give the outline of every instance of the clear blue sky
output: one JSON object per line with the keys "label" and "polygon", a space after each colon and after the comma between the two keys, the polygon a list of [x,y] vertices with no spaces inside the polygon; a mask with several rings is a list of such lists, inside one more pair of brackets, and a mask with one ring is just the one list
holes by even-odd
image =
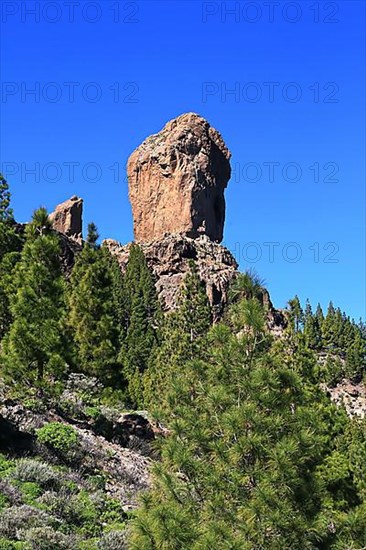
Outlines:
{"label": "clear blue sky", "polygon": [[94,220],[103,236],[126,242],[132,239],[132,222],[125,171],[126,158],[143,139],[183,112],[194,111],[207,118],[222,134],[232,153],[233,177],[227,189],[226,245],[235,252],[242,269],[253,267],[265,279],[276,307],[283,307],[294,294],[326,307],[330,299],[357,319],[365,314],[365,32],[365,5],[364,1],[316,2],[207,2],[193,1],[82,2],[6,2],[1,3],[2,32],[1,163],[11,187],[16,218],[25,222],[37,206],[44,205],[51,211],[56,204],[76,193],[85,199],[85,223]]}

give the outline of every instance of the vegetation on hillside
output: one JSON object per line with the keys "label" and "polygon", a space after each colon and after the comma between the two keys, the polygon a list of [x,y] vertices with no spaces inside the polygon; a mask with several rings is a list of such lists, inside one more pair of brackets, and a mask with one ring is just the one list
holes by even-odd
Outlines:
{"label": "vegetation on hillside", "polygon": [[[269,332],[262,297],[263,282],[250,272],[238,276],[230,291],[230,302],[222,322],[212,325],[210,306],[194,262],[182,288],[178,310],[163,316],[156,292],[154,279],[139,245],[131,245],[128,266],[123,276],[117,263],[98,242],[97,227],[90,223],[87,239],[76,261],[70,278],[66,279],[60,268],[60,242],[43,208],[36,211],[23,236],[18,231],[12,215],[7,182],[0,178],[0,374],[6,385],[6,395],[30,408],[55,407],[61,417],[96,425],[107,422],[102,413],[103,403],[116,403],[119,410],[146,409],[166,430],[157,438],[152,490],[143,494],[138,512],[126,514],[119,501],[108,494],[104,473],[84,460],[87,455],[79,430],[64,422],[48,422],[31,433],[37,449],[30,458],[14,450],[0,456],[0,549],[105,549],[132,548],[137,550],[226,549],[358,549],[366,546],[365,421],[348,418],[343,408],[336,408],[319,386],[322,381],[332,385],[345,376],[359,382],[365,374],[366,332],[363,322],[355,323],[331,303],[325,315],[319,305],[314,312],[308,302],[304,310],[297,297],[289,301],[287,311],[288,325],[279,339]],[[67,380],[76,374],[94,378],[96,391],[85,408],[67,400]]]}

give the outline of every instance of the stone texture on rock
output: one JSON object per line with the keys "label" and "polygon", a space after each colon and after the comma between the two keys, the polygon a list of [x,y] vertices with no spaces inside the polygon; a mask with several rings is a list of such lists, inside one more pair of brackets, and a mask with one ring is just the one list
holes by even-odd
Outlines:
{"label": "stone texture on rock", "polygon": [[[202,236],[196,239],[180,235],[169,235],[161,240],[148,243],[140,243],[149,267],[155,276],[158,295],[164,310],[169,311],[176,309],[180,292],[184,279],[190,268],[189,264],[190,260],[194,260],[200,277],[204,284],[212,310],[214,323],[221,319],[228,301],[228,292],[231,283],[238,274],[238,265],[234,257],[228,249],[221,245],[212,241],[206,236]],[[285,313],[281,310],[274,308],[267,290],[263,288],[262,295],[262,302],[267,314],[268,328],[275,337],[281,337],[288,322]],[[123,245],[112,239],[107,239],[102,243],[117,260],[123,273],[127,266],[131,244]]]}
{"label": "stone texture on rock", "polygon": [[348,416],[353,417],[358,417],[362,419],[366,418],[366,387],[362,382],[358,383],[353,382],[347,379],[343,379],[335,386],[328,386],[324,384],[322,386],[323,390],[326,391],[330,398],[336,405],[345,407]]}
{"label": "stone texture on rock", "polygon": [[[185,277],[190,268],[188,263],[191,259],[195,260],[200,277],[205,284],[206,290],[213,312],[214,319],[218,320],[221,316],[227,301],[227,295],[230,282],[237,273],[237,263],[228,249],[211,241],[206,235],[196,239],[180,235],[169,235],[161,240],[148,243],[140,243],[149,266],[156,278],[156,285],[159,297],[165,310],[168,311],[176,308],[181,287]],[[113,240],[107,240],[102,244],[107,247],[112,255],[116,257],[123,273],[125,271],[128,261],[130,245],[122,245]]]}
{"label": "stone texture on rock", "polygon": [[162,239],[168,234],[179,234],[194,238],[205,233],[212,241],[222,242],[225,217],[225,205],[224,192],[231,174],[229,159],[231,155],[221,136],[205,119],[194,113],[187,113],[171,121],[158,133],[147,138],[130,156],[127,167],[130,198],[134,222],[134,234],[136,242],[149,242]]}
{"label": "stone texture on rock", "polygon": [[54,229],[70,238],[80,242],[82,241],[82,222],[83,200],[74,195],[68,200],[58,205],[53,213],[50,214],[50,218],[53,224]]}

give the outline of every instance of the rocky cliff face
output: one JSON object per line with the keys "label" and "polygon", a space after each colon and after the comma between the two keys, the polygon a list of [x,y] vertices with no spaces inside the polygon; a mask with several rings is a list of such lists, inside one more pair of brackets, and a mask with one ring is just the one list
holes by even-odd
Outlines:
{"label": "rocky cliff face", "polygon": [[74,195],[68,200],[58,205],[53,213],[50,214],[50,218],[53,224],[54,229],[77,242],[81,243],[82,239],[82,222],[83,200]]}
{"label": "rocky cliff face", "polygon": [[133,212],[135,240],[139,242],[149,242],[162,239],[168,234],[179,234],[195,238],[203,234],[208,236],[212,241],[221,242],[223,235],[225,212],[224,190],[227,185],[231,172],[229,160],[231,155],[221,136],[205,119],[194,113],[187,113],[171,121],[158,133],[147,138],[132,154],[128,162],[129,194]]}
{"label": "rocky cliff face", "polygon": [[[135,240],[141,245],[149,266],[156,278],[156,287],[163,306],[168,311],[176,308],[181,287],[189,268],[190,259],[195,261],[201,279],[205,285],[215,321],[221,319],[228,297],[228,290],[231,282],[238,273],[238,265],[230,252],[219,244],[223,236],[225,213],[224,192],[231,174],[229,159],[231,155],[221,136],[205,119],[194,113],[187,113],[167,123],[161,132],[146,139],[132,154],[128,162],[129,193],[133,215]],[[58,206],[52,216],[54,226],[63,236],[63,260],[67,274],[81,243],[82,199],[73,198]],[[285,316],[273,307],[268,293],[263,289],[263,302],[268,313],[268,322],[271,330],[279,335],[286,324]],[[107,240],[103,243],[117,259],[122,271],[126,269],[130,245],[122,245],[116,241]]]}
{"label": "rocky cliff face", "polygon": [[[184,279],[189,269],[190,260],[195,260],[200,277],[205,285],[208,297],[213,310],[213,316],[215,320],[220,318],[227,300],[228,289],[231,281],[237,272],[237,264],[234,258],[226,248],[209,240],[207,236],[202,236],[196,239],[185,236],[168,235],[161,240],[140,244],[143,250],[149,266],[155,275],[158,294],[166,311],[176,309],[178,296]],[[104,244],[117,259],[122,271],[126,270],[130,245],[124,246],[113,240],[105,240]]]}

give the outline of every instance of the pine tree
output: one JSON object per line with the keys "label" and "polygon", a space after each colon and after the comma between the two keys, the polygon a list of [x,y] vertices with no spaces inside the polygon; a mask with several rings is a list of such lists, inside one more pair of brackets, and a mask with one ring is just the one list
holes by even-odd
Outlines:
{"label": "pine tree", "polygon": [[8,183],[0,173],[0,263],[5,254],[17,251],[20,251],[22,244],[22,240],[15,230],[15,224],[13,216],[13,211],[10,206],[11,202],[11,198]]}
{"label": "pine tree", "polygon": [[[336,411],[330,412],[325,396],[307,381],[302,355],[291,356],[292,365],[284,366],[282,356],[258,348],[253,357],[249,355],[257,329],[248,325],[247,317],[239,335],[227,326],[217,325],[211,329],[196,357],[182,356],[178,364],[169,364],[170,383],[166,390],[165,408],[160,419],[166,423],[169,433],[161,442],[161,461],[154,467],[154,485],[152,491],[144,497],[133,528],[131,548],[141,550],[157,548],[198,550],[216,548],[248,549],[257,548],[319,548],[328,535],[327,524],[319,513],[323,499],[328,505],[323,507],[329,515],[336,505],[330,493],[323,489],[318,469],[327,457],[336,419],[330,420],[332,414],[338,418]],[[340,411],[341,423],[345,421],[345,415]]]}
{"label": "pine tree", "polygon": [[124,327],[125,331],[124,344],[119,358],[123,364],[123,373],[128,383],[128,393],[133,406],[143,405],[143,375],[148,368],[159,339],[160,311],[154,280],[148,266],[143,252],[140,246],[132,244],[130,250],[128,263],[124,279]]}
{"label": "pine tree", "polygon": [[292,299],[288,301],[289,308],[289,315],[290,325],[293,329],[295,333],[298,333],[301,329],[303,325],[304,318],[304,314],[301,305],[300,301],[297,295]]}
{"label": "pine tree", "polygon": [[167,391],[176,371],[181,368],[185,361],[200,357],[203,349],[202,345],[211,324],[211,311],[205,288],[199,277],[195,263],[191,261],[190,270],[186,276],[178,301],[178,310],[165,315],[162,331],[162,342],[153,359],[152,365],[144,378],[144,388],[145,402],[158,409],[166,407],[166,399]]}
{"label": "pine tree", "polygon": [[9,378],[27,383],[36,383],[40,385],[47,379],[59,376],[65,366],[62,355],[63,345],[61,330],[61,321],[64,311],[64,286],[59,261],[60,244],[57,236],[50,231],[50,224],[45,209],[40,209],[34,213],[32,222],[26,228],[26,242],[15,270],[13,285],[14,291],[9,294],[12,323],[4,339],[1,360],[4,374]]}
{"label": "pine tree", "polygon": [[105,382],[117,381],[119,368],[117,358],[119,350],[118,334],[119,330],[114,321],[113,284],[108,251],[96,247],[96,242],[93,238],[90,243],[86,242],[82,251],[77,258],[72,273],[67,294],[68,311],[67,324],[70,338],[74,343],[74,364],[75,368],[87,374],[102,377]]}
{"label": "pine tree", "polygon": [[360,331],[357,331],[352,342],[348,345],[346,353],[346,360],[345,373],[347,377],[357,381],[361,380],[366,368],[366,340],[362,338]]}
{"label": "pine tree", "polygon": [[13,221],[13,212],[10,206],[11,197],[8,184],[3,175],[0,172],[0,222],[6,222]]}
{"label": "pine tree", "polygon": [[320,304],[318,302],[315,314],[316,317],[320,328],[322,328],[324,321],[324,316],[322,308]]}
{"label": "pine tree", "polygon": [[88,226],[88,230],[87,237],[86,241],[89,246],[94,249],[98,248],[98,243],[97,245],[100,236],[98,232],[97,225],[96,227],[95,223],[91,222]]}
{"label": "pine tree", "polygon": [[185,279],[180,298],[180,303],[178,319],[178,327],[188,338],[191,345],[187,357],[193,358],[195,349],[194,343],[201,337],[205,335],[211,323],[211,310],[205,288],[199,276],[195,263],[191,260],[190,265],[190,270]]}
{"label": "pine tree", "polygon": [[19,252],[7,252],[0,262],[0,342],[9,329],[12,321],[12,316],[10,308],[10,295],[17,291],[14,282],[15,268],[21,256]]}
{"label": "pine tree", "polygon": [[244,298],[248,299],[252,298],[256,298],[261,301],[262,295],[263,287],[265,283],[254,270],[249,270],[244,273],[240,273],[235,279],[230,287],[229,294],[229,299],[230,303],[237,301]]}
{"label": "pine tree", "polygon": [[305,341],[309,348],[315,350],[321,349],[322,345],[322,338],[321,327],[319,323],[317,315],[313,315],[312,309],[310,304],[308,300],[307,300],[304,317],[304,333]]}
{"label": "pine tree", "polygon": [[337,330],[336,323],[336,311],[332,302],[332,300],[329,304],[326,316],[323,325],[323,339],[326,346],[334,348],[336,344],[336,334]]}

